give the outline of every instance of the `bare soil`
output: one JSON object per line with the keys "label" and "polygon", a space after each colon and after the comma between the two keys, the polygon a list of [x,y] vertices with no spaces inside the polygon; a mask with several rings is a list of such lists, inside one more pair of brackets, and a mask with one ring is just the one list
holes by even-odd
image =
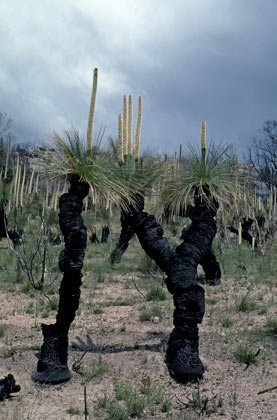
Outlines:
{"label": "bare soil", "polygon": [[[276,318],[276,306],[269,303],[276,294],[276,288],[263,285],[255,289],[254,297],[262,296],[260,307],[250,312],[241,312],[234,310],[237,298],[247,293],[247,281],[223,278],[222,285],[214,287],[205,286],[207,299],[206,312],[200,331],[200,356],[206,368],[203,380],[198,384],[180,385],[171,378],[164,362],[164,352],[167,340],[172,328],[172,313],[173,307],[171,298],[159,303],[162,315],[145,322],[140,322],[141,305],[149,306],[154,303],[146,302],[135,286],[143,276],[140,272],[123,275],[115,268],[101,283],[97,283],[92,297],[91,287],[93,274],[86,272],[83,281],[80,309],[69,334],[69,367],[87,351],[82,360],[79,373],[74,371],[72,379],[66,384],[51,386],[43,386],[32,382],[31,375],[35,369],[37,360],[35,355],[39,350],[42,343],[40,323],[55,323],[55,311],[51,311],[48,318],[42,318],[41,313],[29,313],[25,310],[37,298],[17,291],[0,290],[0,325],[6,327],[0,341],[0,378],[12,372],[22,390],[0,404],[0,418],[10,420],[68,420],[84,418],[84,384],[86,388],[89,419],[108,418],[105,410],[96,412],[97,399],[106,395],[114,398],[114,381],[130,384],[137,390],[146,381],[159,387],[171,402],[171,408],[165,413],[158,405],[155,414],[151,413],[146,404],[143,419],[188,419],[201,418],[239,420],[277,420],[277,389],[260,394],[259,392],[277,385],[276,347],[277,336],[255,338],[255,329],[264,329],[268,318]],[[261,350],[254,363],[248,366],[235,360],[233,353],[238,344],[248,342],[255,351]],[[110,368],[104,374],[87,381],[84,375],[91,362],[99,360],[99,354]],[[206,407],[190,407],[198,392],[202,399],[209,398]],[[222,318],[228,315],[234,323],[229,329],[222,326]],[[213,410],[211,401],[220,401],[222,405]],[[117,299],[125,300],[125,305],[121,307]],[[94,313],[93,308],[101,308],[102,313]],[[262,312],[261,307],[267,307],[266,314]]]}

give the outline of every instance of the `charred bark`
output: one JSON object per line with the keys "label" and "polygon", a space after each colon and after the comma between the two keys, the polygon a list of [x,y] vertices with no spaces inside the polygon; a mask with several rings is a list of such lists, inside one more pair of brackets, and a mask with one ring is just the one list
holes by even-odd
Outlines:
{"label": "charred bark", "polygon": [[10,394],[19,392],[21,389],[21,387],[15,383],[17,382],[12,374],[9,374],[3,378],[0,379],[0,401],[2,401],[6,398],[10,398]]}
{"label": "charred bark", "polygon": [[129,223],[128,214],[122,210],[121,215],[121,231],[120,236],[115,248],[112,252],[110,256],[110,260],[111,264],[118,263],[120,263],[123,255],[127,248],[128,248],[129,242],[132,238],[135,233],[134,229],[133,228]]}
{"label": "charred bark", "polygon": [[110,260],[111,264],[120,263],[122,257],[124,253],[128,247],[130,241],[135,233],[134,227],[130,221],[130,217],[133,213],[142,212],[144,208],[144,194],[140,193],[135,193],[132,197],[133,202],[137,204],[135,206],[127,202],[125,204],[129,211],[123,210],[121,212],[121,233],[118,241],[114,250],[110,256]]}
{"label": "charred bark", "polygon": [[110,232],[109,226],[108,225],[104,225],[102,228],[101,243],[107,243]]}
{"label": "charred bark", "polygon": [[7,224],[7,220],[4,207],[2,204],[0,207],[0,239],[2,238],[6,238],[7,236],[7,230],[6,232]]}
{"label": "charred bark", "polygon": [[[201,265],[205,274],[205,283],[206,283],[212,286],[219,285],[221,282],[221,270],[219,262],[217,260],[212,247],[212,240],[210,245],[205,255],[203,255],[200,261],[200,265]],[[189,217],[192,221],[195,217],[195,210],[194,206],[190,205],[186,206],[180,205],[179,211],[177,212],[179,216],[184,217]],[[186,240],[186,234],[189,228],[186,227],[182,230],[180,238],[184,241]],[[169,214],[169,210],[167,209],[165,214]]]}
{"label": "charred bark", "polygon": [[59,217],[60,228],[64,236],[65,249],[61,251],[59,258],[59,268],[63,273],[63,277],[59,291],[60,298],[58,310],[55,324],[48,325],[42,324],[42,329],[44,340],[39,356],[39,360],[37,366],[37,371],[32,375],[32,379],[39,382],[55,384],[69,380],[72,377],[67,365],[68,349],[68,332],[77,310],[79,306],[81,280],[82,276],[81,270],[83,265],[83,260],[85,255],[86,241],[87,236],[85,227],[81,216],[83,201],[89,191],[88,183],[80,182],[78,178],[73,178],[70,183],[71,185],[69,191],[60,197],[59,206],[60,210]]}
{"label": "charred bark", "polygon": [[163,229],[156,221],[154,217],[144,212],[134,212],[128,217],[130,225],[137,235],[144,250],[158,265],[167,275],[166,284],[169,291],[173,296],[175,308],[174,313],[174,328],[169,338],[166,358],[166,362],[170,373],[177,381],[185,383],[199,379],[203,376],[204,367],[199,357],[199,345],[198,324],[202,322],[205,308],[204,295],[204,289],[197,284],[197,267],[209,252],[213,240],[216,233],[216,223],[214,219],[217,208],[217,203],[211,208],[204,202],[196,198],[194,207],[190,208],[192,223],[187,231],[183,242],[173,252],[163,234]]}
{"label": "charred bark", "polygon": [[213,250],[212,245],[211,244],[206,253],[202,258],[200,262],[200,264],[202,267],[205,274],[205,281],[208,285],[215,286],[221,284],[221,270],[220,265],[217,260]]}
{"label": "charred bark", "polygon": [[5,211],[5,206],[3,205],[1,206],[0,207],[0,240],[3,238],[9,238],[12,242],[14,247],[16,247],[20,245],[20,241],[22,237],[23,233],[23,229],[15,226],[12,230],[8,230],[8,222]]}
{"label": "charred bark", "polygon": [[[251,230],[252,225],[254,221],[253,219],[249,218],[243,218],[241,225],[242,238],[252,246],[252,238],[253,238]],[[231,232],[237,234],[238,236],[239,232],[238,229],[235,228],[231,226],[228,227],[228,228]],[[257,247],[257,241],[255,241],[255,247]]]}

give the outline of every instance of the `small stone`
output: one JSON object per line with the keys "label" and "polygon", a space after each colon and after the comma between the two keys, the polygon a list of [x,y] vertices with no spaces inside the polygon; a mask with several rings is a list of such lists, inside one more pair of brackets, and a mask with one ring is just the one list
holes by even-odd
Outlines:
{"label": "small stone", "polygon": [[156,316],[155,318],[154,316],[152,322],[155,323],[159,323],[160,322],[160,318]]}

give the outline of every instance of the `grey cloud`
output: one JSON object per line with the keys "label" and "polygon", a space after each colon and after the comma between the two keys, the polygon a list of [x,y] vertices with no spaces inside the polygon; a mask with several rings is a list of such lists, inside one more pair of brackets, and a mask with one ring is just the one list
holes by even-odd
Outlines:
{"label": "grey cloud", "polygon": [[[93,66],[99,66],[99,84],[96,113],[96,127],[107,126],[106,134],[116,135],[117,114],[121,111],[122,95],[131,93],[135,102],[138,95],[143,95],[143,114],[142,137],[143,143],[164,152],[177,150],[180,142],[198,141],[201,119],[207,120],[208,136],[218,141],[234,142],[244,149],[266,119],[276,119],[276,38],[275,21],[277,6],[275,0],[261,1],[243,0],[239,2],[213,0],[194,2],[176,1],[176,8],[163,1],[159,2],[162,8],[156,16],[149,16],[144,35],[142,28],[136,28],[133,38],[129,32],[125,43],[119,27],[101,26],[93,17],[93,13],[87,13],[69,1],[67,9],[62,0],[56,10],[40,6],[30,15],[25,11],[23,21],[12,27],[8,21],[11,17],[3,12],[0,20],[1,36],[6,42],[0,45],[2,60],[0,71],[1,104],[0,111],[8,113],[14,120],[14,128],[18,138],[36,138],[44,135],[52,128],[73,124],[84,129],[86,124]],[[146,19],[144,14],[138,21],[141,25]],[[151,18],[153,22],[153,30],[151,33]],[[197,9],[196,2],[203,6]],[[146,7],[143,1],[140,7]]]}

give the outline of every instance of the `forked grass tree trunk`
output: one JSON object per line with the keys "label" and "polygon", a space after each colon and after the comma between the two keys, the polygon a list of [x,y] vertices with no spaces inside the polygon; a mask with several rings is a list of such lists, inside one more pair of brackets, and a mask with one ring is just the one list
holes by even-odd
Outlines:
{"label": "forked grass tree trunk", "polygon": [[177,381],[185,383],[199,379],[203,376],[204,368],[199,356],[199,343],[198,324],[202,322],[205,309],[204,289],[198,285],[197,272],[197,267],[208,253],[216,233],[216,223],[214,219],[217,208],[217,203],[211,208],[199,198],[195,198],[195,206],[191,208],[192,223],[186,234],[184,241],[177,247],[175,251],[171,249],[167,241],[163,236],[163,228],[156,222],[155,217],[144,212],[133,212],[129,217],[129,223],[133,228],[144,250],[158,265],[167,275],[166,284],[169,291],[173,296],[175,308],[174,313],[174,328],[169,339],[166,357],[166,362],[170,373]]}
{"label": "forked grass tree trunk", "polygon": [[60,298],[58,310],[55,324],[46,325],[42,323],[43,340],[36,372],[31,376],[34,381],[53,384],[67,381],[72,377],[67,365],[68,351],[68,332],[71,324],[75,317],[76,312],[79,306],[81,281],[82,277],[81,269],[82,269],[85,252],[87,237],[86,231],[81,214],[83,205],[83,201],[89,191],[89,185],[85,182],[80,182],[78,177],[71,179],[69,191],[60,197],[59,206],[60,210],[59,217],[60,228],[64,236],[65,248],[60,254],[59,259],[59,267],[63,274],[63,277],[59,291]]}
{"label": "forked grass tree trunk", "polygon": [[[206,250],[206,254],[202,256],[200,263],[203,269],[205,276],[205,282],[212,286],[219,285],[221,282],[221,270],[220,265],[216,258],[215,254],[212,247],[212,241],[210,247]],[[197,223],[193,218],[198,217],[195,213],[195,207],[190,205],[186,206],[180,206],[179,212],[176,213],[180,216],[190,218],[193,224]],[[191,230],[184,228],[182,231],[180,240],[186,240],[186,234]],[[167,219],[169,210],[165,211]]]}
{"label": "forked grass tree trunk", "polygon": [[[128,217],[128,213],[121,211],[121,231],[120,236],[115,248],[110,256],[110,260],[111,264],[120,263],[124,253],[128,247],[130,241],[135,233],[134,227],[130,225],[130,222]],[[212,247],[212,241],[206,251],[206,254],[202,256],[200,263],[204,271],[205,275],[205,281],[210,285],[219,285],[221,282],[221,270],[219,262],[217,260]],[[193,206],[188,206],[187,210],[181,209],[181,215],[179,216],[188,217],[193,221],[194,215],[195,214]],[[183,230],[182,233],[181,239],[185,240],[187,231]]]}

